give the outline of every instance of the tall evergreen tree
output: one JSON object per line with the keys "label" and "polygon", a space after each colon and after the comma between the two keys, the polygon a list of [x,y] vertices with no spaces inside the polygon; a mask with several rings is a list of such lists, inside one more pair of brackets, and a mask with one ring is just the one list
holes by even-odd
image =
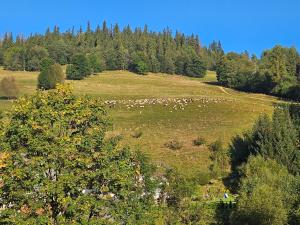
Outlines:
{"label": "tall evergreen tree", "polygon": [[73,57],[71,61],[72,64],[68,65],[66,71],[67,79],[74,80],[80,80],[86,77],[91,74],[92,71],[91,70],[90,65],[86,56],[82,54],[78,54],[74,56]]}

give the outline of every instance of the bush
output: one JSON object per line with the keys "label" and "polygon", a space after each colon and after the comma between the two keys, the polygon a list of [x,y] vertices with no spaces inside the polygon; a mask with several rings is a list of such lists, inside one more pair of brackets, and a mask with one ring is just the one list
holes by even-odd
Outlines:
{"label": "bush", "polygon": [[201,171],[199,172],[198,172],[195,178],[196,183],[201,185],[205,185],[208,184],[211,179],[212,178],[210,173],[209,172]]}
{"label": "bush", "polygon": [[61,84],[64,83],[64,74],[62,68],[59,64],[49,65],[48,69],[44,68],[43,69],[39,75],[38,80],[38,88],[46,90],[53,89],[55,88],[57,84]]}
{"label": "bush", "polygon": [[138,130],[136,132],[135,130],[132,134],[132,137],[135,138],[140,138],[143,134],[143,132]]}
{"label": "bush", "polygon": [[178,150],[182,148],[183,147],[182,143],[178,142],[180,141],[174,140],[172,140],[168,142],[164,145],[167,147],[172,150]]}
{"label": "bush", "polygon": [[223,145],[221,141],[219,140],[217,140],[209,146],[209,147],[212,152],[210,157],[212,161],[212,164],[210,165],[210,169],[212,177],[217,178],[218,178],[225,175],[230,167],[230,163],[229,156],[227,150],[223,148]]}
{"label": "bush", "polygon": [[19,90],[16,84],[15,79],[14,77],[4,77],[1,81],[0,85],[1,91],[3,96],[9,99],[14,98],[16,98],[19,92]]}
{"label": "bush", "polygon": [[202,137],[197,137],[194,141],[193,139],[193,144],[196,146],[205,145],[206,144],[206,140]]}
{"label": "bush", "polygon": [[297,178],[290,174],[285,166],[278,164],[275,160],[267,159],[261,156],[250,156],[247,163],[240,167],[239,172],[241,176],[239,191],[238,192],[239,196],[236,210],[232,213],[231,224],[246,224],[251,225],[262,224],[266,225],[289,224],[297,224],[295,223],[287,223],[289,214],[294,212],[291,209],[295,204],[298,194],[295,184]]}

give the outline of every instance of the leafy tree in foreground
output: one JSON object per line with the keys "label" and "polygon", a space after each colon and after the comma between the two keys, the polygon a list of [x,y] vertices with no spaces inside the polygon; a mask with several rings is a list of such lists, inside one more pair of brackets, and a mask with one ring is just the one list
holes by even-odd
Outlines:
{"label": "leafy tree in foreground", "polygon": [[71,93],[70,88],[59,85],[56,90],[46,91],[39,91],[34,96],[19,99],[14,108],[1,138],[1,150],[10,155],[2,172],[2,184],[0,190],[0,205],[6,204],[7,208],[0,212],[0,224],[154,224],[154,213],[150,210],[154,208],[153,194],[156,182],[152,178],[153,167],[148,165],[144,157],[137,153],[132,153],[129,148],[117,149],[117,139],[104,140],[104,136],[109,127],[109,121],[105,111],[99,100],[86,97],[77,97]]}
{"label": "leafy tree in foreground", "polygon": [[41,72],[38,77],[38,88],[46,90],[53,89],[55,88],[57,84],[62,84],[64,81],[64,74],[62,68],[59,64],[53,64],[55,65],[50,65],[48,68],[44,67],[43,67]]}
{"label": "leafy tree in foreground", "polygon": [[1,80],[0,84],[0,88],[3,96],[4,96],[10,99],[11,98],[16,98],[19,92],[19,90],[14,77],[5,77]]}
{"label": "leafy tree in foreground", "polygon": [[[233,214],[231,220],[231,224],[264,225],[286,225],[289,219],[294,217],[294,212],[293,208],[297,199],[296,178],[287,172],[289,171],[284,166],[279,164],[274,160],[266,159],[260,156],[251,156],[246,164],[242,166],[240,172],[242,177],[239,192],[239,196],[237,204],[237,208]],[[289,224],[293,224],[292,219]]]}

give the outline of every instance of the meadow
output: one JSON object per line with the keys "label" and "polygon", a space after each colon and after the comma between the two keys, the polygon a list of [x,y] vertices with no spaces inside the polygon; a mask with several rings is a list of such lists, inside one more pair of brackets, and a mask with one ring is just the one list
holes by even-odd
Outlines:
{"label": "meadow", "polygon": [[[144,152],[150,157],[151,161],[160,167],[177,167],[179,171],[188,176],[194,175],[202,171],[207,172],[210,164],[210,152],[206,146],[193,146],[193,140],[202,136],[208,144],[219,139],[228,145],[232,137],[243,132],[251,127],[258,116],[262,113],[272,114],[273,105],[279,101],[275,97],[259,94],[245,93],[222,87],[216,85],[216,76],[214,72],[208,72],[205,78],[193,78],[175,75],[157,74],[151,74],[143,76],[125,71],[106,71],[79,81],[66,81],[73,86],[75,94],[102,98],[113,121],[113,128],[109,135],[123,135],[122,145],[129,145]],[[38,72],[13,72],[0,69],[0,79],[6,76],[14,76],[20,90],[20,95],[33,94],[36,90]],[[177,150],[171,150],[165,145],[172,140],[177,140],[183,147]],[[12,101],[0,100],[0,110],[9,111],[12,106]]]}

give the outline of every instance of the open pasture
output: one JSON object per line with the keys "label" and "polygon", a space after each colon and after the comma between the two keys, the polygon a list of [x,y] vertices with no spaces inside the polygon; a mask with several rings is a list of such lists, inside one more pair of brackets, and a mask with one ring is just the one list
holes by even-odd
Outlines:
{"label": "open pasture", "polygon": [[[258,116],[262,113],[272,113],[273,105],[278,102],[276,98],[260,94],[243,93],[215,85],[216,77],[214,72],[209,72],[205,78],[199,79],[174,75],[158,74],[150,74],[146,76],[141,76],[125,71],[106,71],[80,81],[66,81],[73,86],[75,93],[80,95],[84,94],[102,98],[113,121],[113,129],[109,134],[114,135],[119,134],[123,136],[122,145],[130,145],[148,154],[153,162],[159,166],[166,167],[176,167],[186,175],[193,175],[200,171],[207,171],[210,161],[210,153],[206,146],[193,146],[193,140],[199,136],[204,138],[208,144],[220,138],[227,145],[233,136],[241,133],[250,127]],[[35,93],[38,73],[24,72],[15,72],[0,70],[0,79],[6,76],[14,76],[20,89],[20,95]],[[166,147],[166,143],[172,140],[176,140],[183,146],[179,149],[173,150]],[[6,111],[11,108],[12,101],[1,100],[0,109]]]}

